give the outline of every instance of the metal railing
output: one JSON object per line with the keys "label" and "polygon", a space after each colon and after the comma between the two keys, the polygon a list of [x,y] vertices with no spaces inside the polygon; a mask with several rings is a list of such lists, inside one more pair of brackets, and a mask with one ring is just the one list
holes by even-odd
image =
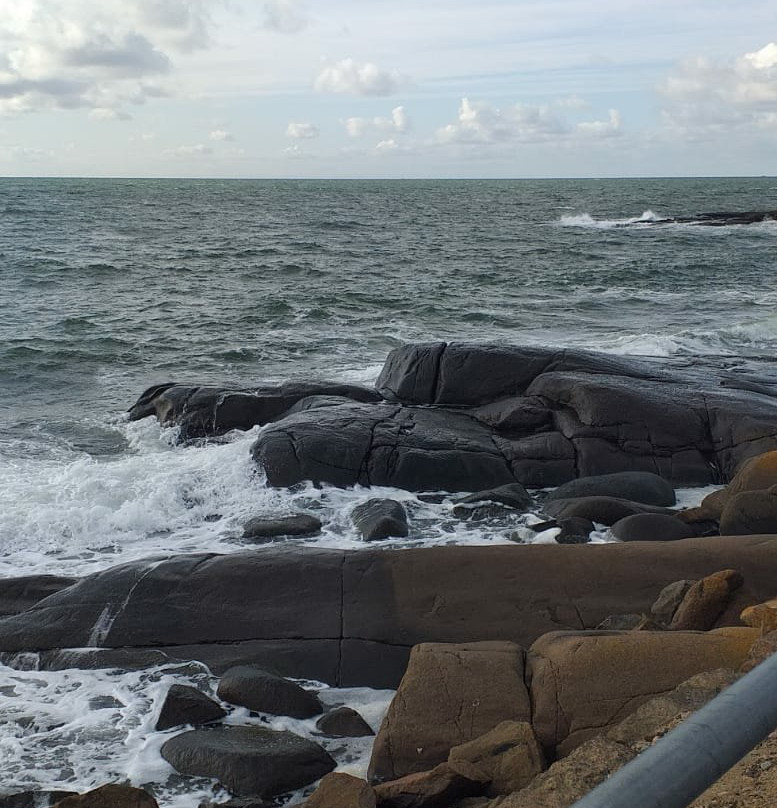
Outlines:
{"label": "metal railing", "polygon": [[774,654],[725,690],[686,720],[574,804],[571,808],[685,808],[777,727],[777,654]]}

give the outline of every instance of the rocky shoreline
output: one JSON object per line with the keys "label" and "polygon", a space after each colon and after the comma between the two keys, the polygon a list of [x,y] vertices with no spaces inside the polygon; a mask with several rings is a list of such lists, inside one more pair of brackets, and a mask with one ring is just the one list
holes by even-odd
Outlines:
{"label": "rocky shoreline", "polygon": [[[440,343],[404,346],[391,353],[374,389],[326,383],[293,383],[236,390],[163,384],[145,391],[130,411],[130,419],[152,416],[178,428],[182,442],[217,440],[231,430],[263,426],[251,453],[271,485],[390,486],[448,500],[457,518],[502,525],[530,510],[544,517],[535,527],[557,540],[548,544],[385,549],[369,542],[413,535],[413,521],[396,500],[369,497],[351,514],[365,550],[325,550],[282,540],[312,534],[321,526],[315,514],[260,514],[244,526],[246,541],[273,545],[223,555],[206,553],[154,558],[118,566],[79,579],[45,576],[0,580],[0,661],[46,669],[113,667],[134,669],[177,660],[202,662],[222,679],[214,702],[201,693],[178,693],[171,725],[206,725],[174,736],[162,753],[179,772],[217,778],[246,805],[263,805],[334,770],[338,760],[291,737],[211,725],[231,703],[270,713],[288,698],[316,709],[315,697],[283,678],[312,679],[334,685],[400,688],[374,744],[370,784],[333,772],[305,804],[308,808],[562,806],[579,796],[647,742],[688,705],[713,696],[734,675],[709,672],[745,668],[774,643],[777,560],[777,375],[768,363],[715,367],[698,363],[633,360],[587,352]],[[728,483],[695,508],[676,510],[674,487]],[[68,796],[59,806],[147,805],[129,789],[126,800]],[[621,727],[657,694],[665,697],[664,707],[638,731]],[[564,765],[590,772],[566,793],[550,773]],[[616,542],[590,546],[590,534],[608,526]],[[272,772],[271,780],[251,781],[248,770]]]}

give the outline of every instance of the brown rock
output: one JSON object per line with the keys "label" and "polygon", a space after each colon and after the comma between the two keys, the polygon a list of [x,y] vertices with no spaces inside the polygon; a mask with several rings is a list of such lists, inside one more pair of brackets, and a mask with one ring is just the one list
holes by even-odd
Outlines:
{"label": "brown rock", "polygon": [[741,612],[740,618],[743,623],[748,626],[759,629],[762,635],[767,634],[777,629],[777,600],[772,600],[754,606],[748,607]]}
{"label": "brown rock", "polygon": [[698,507],[694,508],[690,508],[677,512],[677,517],[686,523],[690,523],[712,521],[719,521],[723,508],[728,497],[728,492],[726,488],[722,488],[706,496]]}
{"label": "brown rock", "polygon": [[579,746],[567,757],[555,763],[545,772],[537,776],[529,786],[518,792],[491,802],[488,808],[567,808],[590,791],[636,755],[630,748],[604,737],[596,737]]}
{"label": "brown rock", "polygon": [[695,581],[683,579],[669,584],[661,590],[656,600],[651,607],[651,613],[658,621],[667,625],[670,624],[678,607]]}
{"label": "brown rock", "polygon": [[413,647],[407,669],[376,738],[369,768],[370,779],[392,780],[410,773],[427,770],[446,760],[451,748],[479,737],[505,720],[528,721],[532,712],[524,679],[525,651],[515,643],[490,641],[464,644],[423,644]]}
{"label": "brown rock", "polygon": [[653,739],[660,734],[665,726],[676,721],[678,716],[687,714],[700,708],[736,680],[739,676],[731,669],[719,669],[697,674],[664,695],[651,699],[609,730],[606,735],[610,739],[629,746],[638,752],[650,744]]}
{"label": "brown rock", "polygon": [[747,656],[740,668],[740,672],[744,673],[751,670],[773,654],[777,652],[777,631],[773,631],[757,639],[753,643]]}
{"label": "brown rock", "polygon": [[748,535],[764,533],[777,533],[777,493],[770,490],[757,490],[740,492],[729,496],[723,509],[720,519],[720,528],[721,534],[730,535]]}
{"label": "brown rock", "polygon": [[669,626],[673,630],[688,630],[705,631],[711,629],[726,608],[733,593],[744,584],[743,576],[738,571],[728,569],[712,574],[696,582],[688,591],[677,609]]}
{"label": "brown rock", "polygon": [[344,773],[333,772],[324,776],[311,796],[301,804],[300,808],[376,808],[376,796],[371,786],[365,781]]}
{"label": "brown rock", "polygon": [[545,769],[544,757],[531,725],[527,722],[506,721],[502,723],[484,735],[474,740],[451,749],[448,760],[453,766],[460,761],[464,761],[478,769],[490,783],[487,793],[491,796],[505,795],[523,788]]}
{"label": "brown rock", "polygon": [[742,463],[726,489],[729,495],[745,491],[761,490],[769,488],[777,483],[777,450],[773,450],[751,458]]}
{"label": "brown rock", "polygon": [[107,784],[98,788],[80,795],[68,797],[54,804],[53,808],[158,808],[158,804],[154,798],[144,790],[125,785]]}
{"label": "brown rock", "polygon": [[756,630],[747,628],[728,628],[705,633],[687,632],[556,632],[545,635],[530,647],[527,665],[534,711],[532,722],[537,737],[545,749],[563,755],[593,735],[607,730],[652,697],[669,691],[694,674],[723,667],[737,669],[745,658],[757,634]]}
{"label": "brown rock", "polygon": [[447,808],[451,803],[463,798],[482,795],[488,785],[488,780],[477,768],[469,766],[465,761],[457,761],[455,765],[445,762],[431,770],[407,775],[396,780],[376,785],[374,790],[379,808]]}

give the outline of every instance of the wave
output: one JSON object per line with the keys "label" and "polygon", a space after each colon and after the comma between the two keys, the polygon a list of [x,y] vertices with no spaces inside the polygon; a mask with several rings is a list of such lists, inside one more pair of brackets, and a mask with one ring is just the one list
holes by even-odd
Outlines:
{"label": "wave", "polygon": [[610,229],[619,228],[636,225],[645,225],[655,223],[664,219],[656,215],[652,210],[648,209],[643,212],[639,217],[633,217],[622,219],[596,219],[588,213],[584,213],[572,215],[562,215],[557,222],[563,227],[576,227],[600,229]]}

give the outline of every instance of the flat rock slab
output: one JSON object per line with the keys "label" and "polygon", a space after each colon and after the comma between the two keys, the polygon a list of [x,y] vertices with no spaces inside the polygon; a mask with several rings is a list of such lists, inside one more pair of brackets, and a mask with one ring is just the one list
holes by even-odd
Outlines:
{"label": "flat rock slab", "polygon": [[161,754],[177,771],[183,774],[216,778],[233,793],[242,796],[272,796],[296,789],[314,782],[335,768],[335,762],[322,747],[315,743],[289,732],[279,732],[256,726],[243,726],[193,730],[177,735],[163,744]]}
{"label": "flat rock slab", "polygon": [[311,678],[345,686],[395,687],[404,672],[411,646],[424,642],[514,641],[526,648],[540,636],[554,630],[593,628],[611,614],[647,613],[664,587],[680,579],[699,580],[722,569],[736,569],[745,581],[715,625],[738,625],[741,609],[773,598],[777,569],[777,535],[688,539],[674,542],[636,542],[602,545],[514,545],[347,551],[275,546],[227,555],[202,554],[126,564],[87,577],[41,601],[23,613],[0,618],[0,653],[39,652],[46,664],[89,667],[92,655],[94,664],[123,665],[134,656],[154,665],[167,657],[201,660],[218,673],[240,663],[268,666],[285,676]]}

